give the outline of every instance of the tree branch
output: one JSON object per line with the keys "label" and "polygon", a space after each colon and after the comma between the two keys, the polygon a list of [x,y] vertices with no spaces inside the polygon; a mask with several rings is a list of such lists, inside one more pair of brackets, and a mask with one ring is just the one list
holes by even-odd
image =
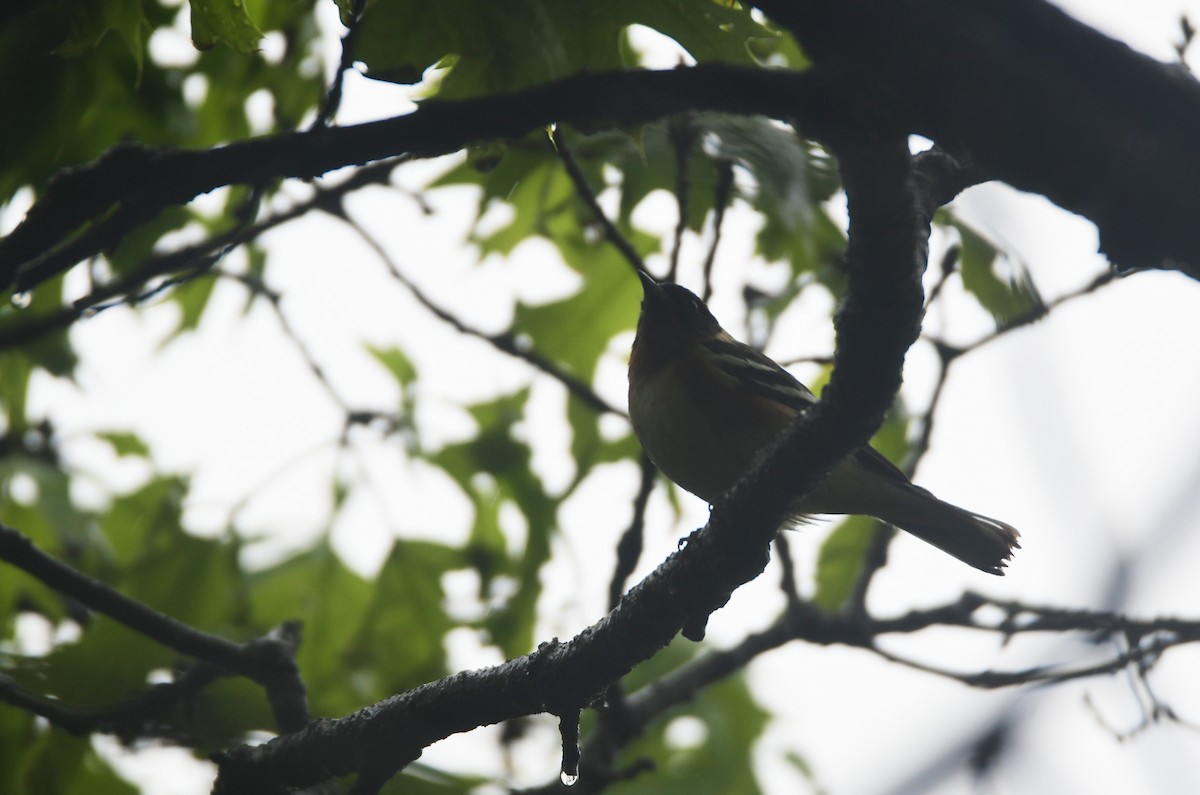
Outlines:
{"label": "tree branch", "polygon": [[[129,145],[115,148],[93,163],[60,172],[15,231],[0,243],[0,287],[27,290],[79,262],[115,246],[130,230],[165,209],[227,184],[258,184],[283,177],[311,178],[338,168],[402,154],[432,156],[457,151],[473,141],[515,138],[550,123],[567,122],[581,126],[632,125],[684,111],[712,110],[792,120],[809,135],[822,140],[872,120],[886,119],[896,131],[922,133],[951,151],[968,153],[982,173],[1039,194],[1098,223],[1104,252],[1124,267],[1174,267],[1200,276],[1200,225],[1193,223],[1190,207],[1200,206],[1200,156],[1193,144],[1200,136],[1200,87],[1185,71],[1149,59],[1075,21],[1040,0],[1018,0],[998,6],[986,0],[863,0],[834,4],[757,0],[756,5],[793,32],[818,65],[805,73],[706,64],[676,70],[582,74],[518,92],[455,102],[429,101],[413,114],[344,128],[322,128],[243,141],[205,151],[174,151]],[[910,57],[916,45],[926,57]]]}
{"label": "tree branch", "polygon": [[[815,128],[823,116],[835,115],[839,104],[809,77],[788,72],[711,65],[677,70],[583,74],[518,92],[461,101],[430,101],[408,115],[359,125],[294,132],[236,142],[210,150],[184,151],[126,145],[114,148],[93,163],[59,172],[24,220],[0,245],[0,288],[29,289],[85,259],[114,247],[126,233],[168,207],[183,204],[204,193],[226,185],[259,183],[283,177],[313,178],[335,169],[400,155],[427,157],[455,152],[475,141],[515,138],[555,122],[622,125],[643,123],[684,109],[707,109],[785,117],[793,115],[812,116]],[[85,232],[70,237],[87,224]]]}
{"label": "tree branch", "polygon": [[285,629],[284,637],[265,637],[241,645],[198,630],[161,613],[64,564],[36,548],[28,538],[13,528],[0,524],[0,559],[30,574],[48,586],[178,652],[213,665],[224,671],[243,675],[263,685],[274,708],[281,731],[293,731],[306,724],[309,718],[305,693],[293,655],[298,636],[296,627]]}
{"label": "tree branch", "polygon": [[830,383],[816,407],[802,416],[780,444],[715,508],[708,526],[628,593],[607,616],[566,643],[550,642],[527,656],[488,669],[464,672],[419,687],[338,720],[320,720],[301,731],[253,748],[239,747],[221,755],[217,793],[273,792],[356,771],[373,783],[379,781],[381,760],[388,760],[387,775],[439,738],[541,711],[564,716],[592,702],[609,686],[668,643],[682,627],[689,638],[701,636],[708,614],[725,603],[733,589],[761,573],[769,544],[790,501],[814,484],[848,451],[866,442],[880,423],[898,387],[904,353],[916,335],[921,309],[920,271],[924,264],[924,241],[919,237],[906,142],[901,138],[883,143],[852,139],[838,149],[851,211],[850,287],[838,320],[839,353]]}
{"label": "tree branch", "polygon": [[1200,205],[1200,160],[1195,143],[1200,137],[1200,85],[1180,66],[1158,62],[1080,23],[1045,0],[853,0],[835,3],[756,0],[750,2],[792,33],[815,63],[813,72],[845,85],[850,94],[871,94],[876,111],[955,152],[965,151],[984,172],[1021,190],[1042,194],[1059,206],[1089,218],[1099,226],[1102,251],[1122,268],[1176,268],[1200,279],[1200,224],[1195,223],[1194,208]]}

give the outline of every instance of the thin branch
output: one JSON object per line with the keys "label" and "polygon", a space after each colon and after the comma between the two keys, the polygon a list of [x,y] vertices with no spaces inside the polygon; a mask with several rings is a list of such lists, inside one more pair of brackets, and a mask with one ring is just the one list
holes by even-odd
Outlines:
{"label": "thin branch", "polygon": [[592,122],[600,118],[613,125],[643,123],[687,109],[708,109],[786,117],[811,110],[811,130],[824,128],[823,116],[843,116],[842,104],[831,100],[836,90],[805,74],[713,64],[667,71],[642,71],[583,74],[516,92],[461,101],[430,101],[411,114],[364,124],[285,133],[240,141],[208,150],[153,149],[132,144],[113,148],[95,162],[59,173],[16,229],[0,242],[0,288],[29,289],[79,262],[115,247],[125,235],[166,208],[185,204],[200,194],[231,184],[256,184],[280,178],[310,179],[336,169],[399,156],[430,157],[458,151],[474,141],[516,138],[553,123]]}
{"label": "thin branch", "polygon": [[[338,407],[348,415],[347,424],[368,422],[369,420],[361,416],[361,412],[352,412],[346,400],[337,392],[324,368],[317,360],[312,350],[302,339],[282,308],[282,295],[267,285],[264,280],[252,274],[242,274],[221,270],[216,275],[235,281],[245,287],[252,295],[263,299],[275,315],[281,330],[296,348],[315,379]],[[351,417],[356,417],[352,422]]]}
{"label": "thin branch", "polygon": [[160,292],[168,283],[156,285],[147,291],[146,285],[153,279],[171,274],[182,274],[181,278],[190,279],[207,272],[218,260],[236,247],[256,239],[267,231],[303,216],[312,210],[337,201],[346,194],[365,186],[385,181],[393,169],[405,159],[394,159],[373,164],[358,171],[350,178],[334,186],[318,188],[313,197],[254,224],[241,225],[194,244],[169,252],[153,255],[121,277],[106,284],[96,286],[92,291],[60,309],[11,323],[0,329],[0,350],[27,344],[47,333],[67,327],[81,318],[89,318],[102,311],[126,304],[137,304]]}
{"label": "thin branch", "polygon": [[352,227],[376,253],[394,279],[406,288],[426,310],[461,333],[482,340],[502,352],[527,363],[562,384],[569,393],[597,412],[625,416],[625,412],[609,403],[584,381],[528,346],[510,332],[490,334],[471,326],[437,304],[404,275],[395,261],[378,240],[347,215],[338,213],[339,218]]}
{"label": "thin branch", "polygon": [[717,179],[714,190],[714,206],[713,237],[703,264],[703,299],[706,303],[712,294],[712,275],[716,254],[720,241],[726,211],[732,198],[733,176],[733,163],[725,158],[715,161],[714,166],[717,170]]}
{"label": "thin branch", "polygon": [[609,588],[609,609],[615,608],[624,590],[626,581],[636,567],[643,548],[645,510],[657,476],[657,469],[644,451],[640,460],[640,485],[633,503],[633,516],[628,527],[622,535],[617,547],[617,560]]}
{"label": "thin branch", "polygon": [[781,579],[780,586],[791,608],[802,602],[795,577],[795,569],[786,533],[779,533],[773,541],[776,551],[776,558],[779,562],[781,567]]}
{"label": "thin branch", "polygon": [[694,146],[698,136],[698,130],[691,116],[687,114],[672,116],[668,123],[667,132],[675,157],[675,196],[678,213],[669,260],[669,268],[664,280],[674,283],[677,279],[680,253],[684,234],[687,229],[690,203],[690,190],[689,167]]}
{"label": "thin branch", "polygon": [[634,270],[647,273],[645,263],[629,241],[616,227],[600,206],[597,197],[588,182],[565,139],[560,126],[556,126],[552,134],[552,142],[579,196],[583,200],[602,230],[604,239],[608,240],[621,254]]}
{"label": "thin branch", "polygon": [[949,279],[956,272],[961,253],[961,246],[957,242],[947,248],[942,257],[940,265],[938,279],[930,290],[926,300],[927,310],[936,302]]}
{"label": "thin branch", "polygon": [[[1132,670],[1141,677],[1166,649],[1200,641],[1200,620],[1158,619],[1143,621],[1106,611],[1070,610],[990,598],[967,592],[955,602],[882,620],[865,614],[828,615],[806,602],[793,602],[767,629],[749,635],[732,648],[698,657],[630,695],[625,699],[625,721],[615,733],[603,720],[583,745],[581,792],[594,793],[604,789],[607,760],[644,733],[647,727],[677,705],[687,703],[709,686],[744,669],[756,657],[794,641],[826,645],[848,645],[866,650],[884,659],[980,689],[994,689],[1055,683]],[[994,634],[1001,643],[1025,633],[1070,631],[1123,637],[1128,633],[1143,639],[1104,660],[1088,665],[1063,667],[1045,664],[1007,671],[962,672],[913,660],[879,647],[877,640],[887,634],[912,635],[938,626],[963,628]],[[985,607],[998,608],[1005,618],[997,622],[982,622],[976,615]],[[552,792],[549,785],[526,793]],[[1158,714],[1152,703],[1150,715]]]}
{"label": "thin branch", "polygon": [[993,331],[965,345],[957,346],[937,340],[932,340],[935,344],[945,349],[943,355],[950,362],[968,352],[976,350],[1014,331],[1034,323],[1048,316],[1051,311],[1062,305],[1093,293],[1117,280],[1122,275],[1110,269],[1099,274],[1080,288],[1063,294],[1049,302],[1001,324]]}
{"label": "thin branch", "polygon": [[314,129],[329,126],[339,110],[343,94],[345,74],[353,68],[353,54],[359,23],[366,5],[366,0],[354,0],[347,24],[347,29],[341,40],[339,62],[318,113],[311,126]]}
{"label": "thin branch", "polygon": [[293,656],[296,641],[295,628],[288,630],[286,636],[262,638],[241,645],[191,627],[122,594],[109,586],[66,565],[35,547],[29,538],[13,528],[0,524],[0,559],[24,571],[55,590],[157,642],[180,653],[216,666],[225,671],[245,676],[263,685],[277,710],[276,716],[282,731],[293,731],[308,722],[306,699]]}

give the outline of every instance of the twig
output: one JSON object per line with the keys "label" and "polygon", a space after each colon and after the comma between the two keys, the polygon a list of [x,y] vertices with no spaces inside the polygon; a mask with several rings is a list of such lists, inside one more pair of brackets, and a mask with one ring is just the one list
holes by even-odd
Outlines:
{"label": "twig", "polygon": [[347,414],[348,420],[353,414],[346,400],[337,392],[324,368],[316,359],[311,349],[301,338],[282,308],[282,295],[267,285],[264,280],[253,274],[241,274],[221,270],[216,275],[235,281],[244,286],[254,296],[262,298],[274,313],[283,333],[295,346],[311,373],[337,406]]}
{"label": "twig", "polygon": [[965,345],[957,346],[935,339],[931,341],[945,349],[942,353],[949,363],[966,353],[973,351],[996,340],[1009,333],[1038,321],[1049,315],[1051,311],[1064,304],[1090,294],[1111,283],[1121,276],[1117,272],[1110,270],[1101,273],[1080,288],[1063,294],[1050,301],[1004,323],[991,332]]}
{"label": "twig", "polygon": [[215,666],[225,671],[245,676],[263,685],[276,711],[276,717],[282,731],[295,731],[308,722],[306,699],[293,656],[298,637],[296,628],[286,629],[284,636],[261,638],[241,645],[196,629],[163,614],[64,564],[35,547],[29,538],[13,528],[0,524],[0,558],[36,578],[49,587],[171,649]]}
{"label": "twig", "polygon": [[626,417],[625,412],[609,403],[585,382],[521,342],[511,333],[490,334],[469,325],[434,302],[408,278],[402,272],[395,261],[381,244],[363,228],[346,215],[338,215],[341,219],[353,228],[378,255],[392,277],[407,289],[426,310],[461,333],[485,341],[498,350],[525,362],[561,383],[571,394],[596,411]]}
{"label": "twig", "polygon": [[588,183],[561,131],[561,126],[556,126],[551,136],[553,144],[579,196],[584,202],[601,228],[603,235],[622,255],[635,271],[647,273],[645,263],[630,243],[603,211],[598,202],[596,195]]}
{"label": "twig", "polygon": [[680,253],[684,234],[687,228],[690,204],[689,195],[690,190],[689,167],[692,153],[698,134],[697,128],[689,114],[682,114],[670,117],[667,124],[667,134],[675,156],[675,197],[678,210],[678,217],[674,232],[666,281],[674,283],[677,279]]}
{"label": "twig", "polygon": [[257,238],[267,231],[303,216],[313,209],[338,201],[348,192],[386,180],[392,169],[406,160],[399,158],[370,165],[361,169],[352,177],[337,185],[318,189],[312,198],[254,224],[242,225],[199,242],[171,252],[151,256],[121,278],[97,287],[68,306],[12,324],[0,330],[0,350],[27,344],[47,333],[69,326],[77,320],[123,304],[142,302],[174,282],[165,283],[146,290],[146,284],[155,277],[181,272],[183,280],[193,278],[206,272],[221,258],[234,248]]}
{"label": "twig", "polygon": [[789,604],[789,609],[793,609],[802,602],[795,577],[794,563],[790,553],[790,547],[786,533],[779,533],[773,541],[776,551],[776,557],[781,567],[781,579],[780,586]]}
{"label": "twig", "polygon": [[345,74],[353,67],[353,49],[357,36],[358,26],[366,5],[366,0],[355,0],[347,24],[347,30],[341,40],[339,63],[320,109],[310,128],[314,129],[329,126],[339,110],[343,94]]}
{"label": "twig", "polygon": [[641,478],[639,488],[633,503],[633,516],[629,526],[622,535],[617,547],[617,559],[609,589],[609,609],[615,608],[623,593],[626,581],[636,566],[642,552],[643,544],[645,510],[657,476],[657,469],[643,451],[640,462]]}
{"label": "twig", "polygon": [[703,299],[706,303],[712,294],[711,278],[716,254],[721,237],[724,218],[732,196],[733,176],[733,165],[731,161],[724,159],[719,159],[713,164],[717,171],[717,179],[715,187],[714,205],[713,237],[703,265]]}

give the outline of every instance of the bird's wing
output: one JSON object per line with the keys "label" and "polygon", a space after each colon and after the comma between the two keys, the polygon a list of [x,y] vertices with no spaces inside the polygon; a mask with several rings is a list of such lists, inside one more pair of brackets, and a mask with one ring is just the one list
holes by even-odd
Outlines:
{"label": "bird's wing", "polygon": [[[792,375],[768,357],[753,348],[725,335],[706,340],[703,344],[713,353],[716,364],[723,372],[739,381],[740,385],[762,398],[778,402],[797,412],[804,411],[816,402],[816,396]],[[849,454],[860,466],[897,484],[912,485],[908,476],[887,458],[868,444]]]}
{"label": "bird's wing", "polygon": [[923,492],[928,491],[913,484],[908,476],[897,466],[874,448],[867,444],[850,454],[857,463],[866,470],[885,477],[889,479],[898,485],[905,485]]}
{"label": "bird's wing", "polygon": [[816,402],[814,394],[793,376],[768,357],[751,347],[723,334],[701,343],[714,355],[713,359],[722,372],[738,381],[740,386],[763,398],[780,403],[797,412],[804,411]]}

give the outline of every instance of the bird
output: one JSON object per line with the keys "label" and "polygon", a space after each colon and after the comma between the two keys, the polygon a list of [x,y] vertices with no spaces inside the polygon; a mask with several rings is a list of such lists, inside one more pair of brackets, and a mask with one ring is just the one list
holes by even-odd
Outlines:
{"label": "bird", "polygon": [[[659,282],[640,270],[643,298],[629,362],[629,412],[634,432],[651,461],[674,483],[713,505],[754,465],[758,456],[796,417],[816,402],[816,396],[789,372],[761,352],[733,338],[721,326],[698,295],[675,283]],[[873,517],[909,533],[981,571],[1001,576],[1021,537],[1013,526],[945,502],[918,485],[869,444],[849,453],[814,490],[791,505],[786,525],[801,524],[816,515],[859,514]]]}

